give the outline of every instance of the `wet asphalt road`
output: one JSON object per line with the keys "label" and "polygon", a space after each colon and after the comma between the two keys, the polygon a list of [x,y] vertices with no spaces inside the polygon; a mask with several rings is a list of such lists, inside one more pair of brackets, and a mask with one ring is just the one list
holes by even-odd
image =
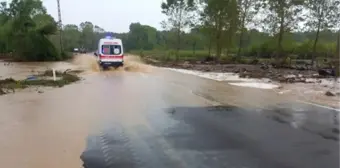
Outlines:
{"label": "wet asphalt road", "polygon": [[[106,104],[110,106],[102,109],[111,115],[101,122],[97,132],[88,137],[87,148],[81,157],[88,168],[137,168],[141,167],[154,168],[166,167],[193,168],[298,168],[304,167],[313,168],[320,168],[324,167],[335,168],[339,167],[338,120],[338,111],[332,110],[297,102],[291,99],[272,101],[276,97],[272,93],[261,91],[264,100],[256,100],[258,90],[251,90],[219,86],[215,82],[173,72],[160,72],[152,74],[138,73],[122,76],[118,75],[108,76],[100,90],[106,95],[113,95],[105,100]],[[225,100],[216,100],[213,95],[207,96],[211,92],[205,91],[207,86],[213,90],[219,87],[220,93],[217,97],[225,97]],[[238,101],[245,103],[237,106],[238,102],[231,104],[226,103],[228,97],[235,99],[239,96]],[[255,102],[265,101],[268,103],[253,105],[243,101],[251,99]],[[248,92],[241,95],[233,93],[235,89],[239,92]],[[227,96],[229,90],[231,95]]]}
{"label": "wet asphalt road", "polygon": [[230,86],[222,82],[217,82],[196,77],[163,70],[152,70],[152,72],[101,72],[87,75],[85,81],[58,89],[48,90],[43,94],[33,93],[21,93],[0,97],[1,114],[0,121],[0,165],[15,168],[42,168],[79,167],[82,163],[88,168],[221,168],[339,168],[339,116],[337,111],[300,102],[291,97],[283,97],[269,91]]}

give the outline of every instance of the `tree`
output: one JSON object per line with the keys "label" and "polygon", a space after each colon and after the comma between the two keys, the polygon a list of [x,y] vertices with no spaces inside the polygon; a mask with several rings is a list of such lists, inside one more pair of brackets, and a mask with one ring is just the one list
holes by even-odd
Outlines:
{"label": "tree", "polygon": [[163,13],[168,16],[168,20],[162,22],[164,28],[169,29],[175,29],[177,33],[177,42],[176,55],[176,59],[178,62],[179,56],[179,52],[181,44],[181,33],[190,25],[193,15],[194,17],[193,12],[195,8],[195,5],[193,0],[166,0],[168,1],[162,3],[161,7],[162,9],[162,13]]}
{"label": "tree", "polygon": [[9,33],[11,29],[11,25],[8,22],[9,18],[10,20],[9,10],[7,7],[7,3],[5,2],[1,2],[0,5],[0,41],[0,53],[5,53],[9,51],[10,50],[9,41]]}
{"label": "tree", "polygon": [[91,22],[87,21],[86,22],[82,22],[80,25],[81,35],[80,40],[81,38],[81,46],[86,49],[88,50],[92,50],[95,49],[96,43],[98,43],[94,40],[95,36],[94,30],[94,26]]}
{"label": "tree", "polygon": [[5,24],[10,18],[9,8],[7,8],[7,3],[5,2],[0,2],[0,25]]}
{"label": "tree", "polygon": [[[7,54],[13,51],[14,59],[26,61],[47,61],[60,60],[65,58],[63,54],[59,53],[55,48],[59,45],[59,39],[57,39],[58,33],[55,20],[51,16],[47,14],[45,9],[40,0],[14,0],[8,5],[4,2],[0,2],[0,54]],[[104,29],[85,20],[80,26],[80,28],[76,25],[65,25],[63,29],[65,36],[63,40],[63,44],[67,50],[72,52],[73,48],[83,46],[90,50],[95,49],[99,39],[104,37],[105,33]],[[146,49],[153,49],[156,39],[157,30],[149,26],[143,25],[143,29],[147,35],[148,43],[143,44]],[[117,34],[118,38],[122,38],[125,45],[128,38],[126,32],[121,34]]]}
{"label": "tree", "polygon": [[208,43],[207,49],[208,47],[208,53],[210,57],[212,55],[211,52],[213,46],[214,38],[214,26],[209,22],[205,22],[200,28],[200,32],[204,35],[205,39]]}
{"label": "tree", "polygon": [[239,34],[240,32],[239,39],[239,43],[237,56],[240,56],[242,48],[243,48],[244,40],[244,33],[246,29],[246,25],[254,20],[254,16],[258,13],[259,7],[259,5],[258,7],[260,1],[258,0],[238,0],[238,4],[240,21],[240,27]]}
{"label": "tree", "polygon": [[94,28],[94,32],[97,33],[105,33],[105,30],[97,25],[95,25]]}
{"label": "tree", "polygon": [[197,45],[200,43],[198,42],[203,40],[201,34],[200,36],[200,32],[199,28],[194,28],[192,29],[191,30],[189,34],[188,32],[188,37],[187,37],[189,45],[193,46],[192,47],[193,54],[195,57],[196,53]]}
{"label": "tree", "polygon": [[339,13],[338,15],[339,10],[340,0],[306,0],[305,5],[305,6],[308,10],[308,18],[306,26],[310,28],[311,30],[316,32],[313,47],[312,61],[312,65],[314,65],[314,63],[316,55],[316,49],[319,38],[320,31],[334,27],[339,21]]}
{"label": "tree", "polygon": [[203,24],[210,28],[215,36],[216,50],[216,56],[218,60],[222,53],[223,48],[229,49],[232,45],[232,41],[238,25],[238,13],[237,4],[236,0],[226,0],[222,1],[218,0],[203,0],[203,11],[201,12],[201,16]]}
{"label": "tree", "polygon": [[334,7],[333,9],[335,10],[332,10],[333,14],[332,17],[333,15],[331,22],[331,27],[336,30],[337,30],[337,43],[335,56],[338,60],[340,57],[340,0],[336,0],[334,3]]}
{"label": "tree", "polygon": [[129,47],[141,50],[143,50],[148,42],[148,35],[147,28],[139,23],[131,23],[129,27],[130,30],[129,33],[128,37],[129,43],[130,44]]}
{"label": "tree", "polygon": [[279,58],[281,58],[283,53],[283,48],[282,44],[284,35],[285,32],[289,32],[295,29],[296,29],[297,24],[296,23],[300,21],[302,21],[303,18],[299,15],[302,9],[301,7],[303,4],[303,0],[262,0],[262,4],[264,11],[265,16],[263,22],[265,25],[262,27],[268,30],[269,30],[270,34],[275,35],[277,38],[277,46],[276,61],[279,61]]}
{"label": "tree", "polygon": [[35,60],[39,61],[50,60],[60,60],[61,58],[54,46],[49,40],[47,36],[54,34],[57,29],[56,24],[52,17],[46,14],[46,9],[42,6],[42,1],[38,0],[13,0],[5,11],[8,11],[9,18],[7,20],[6,24],[10,24],[11,29],[8,33],[8,37],[11,39],[8,44],[14,52],[15,58],[21,60]]}
{"label": "tree", "polygon": [[81,38],[81,33],[78,26],[73,24],[68,24],[63,27],[63,36],[64,34],[63,41],[63,45],[65,50],[67,51],[71,51],[75,48],[79,48],[80,46],[81,41],[80,36]]}

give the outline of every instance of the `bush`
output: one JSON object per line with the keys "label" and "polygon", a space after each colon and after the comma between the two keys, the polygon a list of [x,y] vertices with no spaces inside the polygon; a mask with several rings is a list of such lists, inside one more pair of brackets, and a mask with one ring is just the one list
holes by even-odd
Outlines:
{"label": "bush", "polygon": [[61,60],[63,60],[72,59],[73,57],[73,53],[64,51],[61,53]]}
{"label": "bush", "polygon": [[[291,55],[295,55],[297,59],[311,59],[312,57],[313,47],[314,41],[312,40],[305,41],[301,43],[297,43],[293,41],[288,39],[288,40],[283,41],[282,46],[283,44],[283,49],[282,53],[284,56]],[[270,58],[276,54],[277,50],[277,42],[273,40],[269,40],[261,44],[256,44],[247,48],[243,50],[244,56],[253,57],[266,58]],[[319,57],[323,58],[325,57],[329,57],[333,55],[336,49],[336,44],[334,43],[324,43],[320,40],[316,48],[316,55],[317,59]]]}

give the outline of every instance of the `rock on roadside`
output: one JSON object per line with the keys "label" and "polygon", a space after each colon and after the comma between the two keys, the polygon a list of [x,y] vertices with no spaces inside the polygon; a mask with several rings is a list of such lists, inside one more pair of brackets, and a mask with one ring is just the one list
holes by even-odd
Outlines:
{"label": "rock on roadside", "polygon": [[328,91],[324,94],[327,96],[337,96],[335,94],[329,91]]}

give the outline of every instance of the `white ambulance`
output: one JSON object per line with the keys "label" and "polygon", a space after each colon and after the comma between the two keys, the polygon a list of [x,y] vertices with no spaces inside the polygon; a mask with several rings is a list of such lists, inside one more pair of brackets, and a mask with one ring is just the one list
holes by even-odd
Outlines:
{"label": "white ambulance", "polygon": [[105,37],[107,38],[100,39],[98,45],[98,49],[96,53],[94,54],[97,56],[98,64],[104,68],[106,68],[110,66],[116,67],[121,66],[123,66],[124,62],[124,54],[122,40],[120,39],[109,37]]}

